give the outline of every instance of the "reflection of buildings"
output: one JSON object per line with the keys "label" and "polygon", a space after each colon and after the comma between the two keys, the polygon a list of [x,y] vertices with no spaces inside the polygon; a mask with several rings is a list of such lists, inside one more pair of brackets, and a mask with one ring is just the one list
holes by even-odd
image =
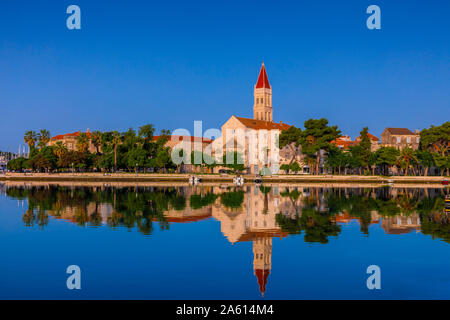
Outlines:
{"label": "reflection of buildings", "polygon": [[[186,197],[186,207],[182,210],[178,210],[172,207],[170,207],[168,211],[163,212],[164,215],[168,222],[176,222],[180,223],[193,222],[209,218],[212,214],[212,210],[210,205],[202,207],[203,208],[193,209],[191,205],[191,196],[195,194],[195,190],[192,188],[185,188],[181,190],[181,195]],[[211,190],[202,189],[203,192],[210,192]],[[211,189],[210,187],[206,189]]]}
{"label": "reflection of buildings", "polygon": [[221,231],[231,243],[246,241],[253,241],[253,261],[254,273],[257,278],[261,294],[264,295],[271,268],[272,238],[277,237],[283,238],[288,234],[283,232],[276,222],[276,215],[282,211],[282,207],[286,211],[292,212],[288,208],[292,208],[292,203],[286,198],[280,196],[278,187],[273,187],[261,188],[257,186],[249,186],[244,188],[245,191],[243,204],[241,208],[237,209],[229,209],[218,202],[213,206],[212,216],[221,222]]}
{"label": "reflection of buildings", "polygon": [[[333,220],[338,223],[349,223],[353,220],[358,220],[360,224],[361,222],[361,218],[352,216],[346,211],[343,212],[338,214],[333,217]],[[377,224],[379,223],[381,218],[376,211],[372,211],[370,214],[371,218],[370,224]]]}
{"label": "reflection of buildings", "polygon": [[399,216],[383,218],[381,226],[387,234],[405,234],[410,232],[413,230],[419,232],[421,224],[419,214],[415,213],[408,216],[399,215]]}

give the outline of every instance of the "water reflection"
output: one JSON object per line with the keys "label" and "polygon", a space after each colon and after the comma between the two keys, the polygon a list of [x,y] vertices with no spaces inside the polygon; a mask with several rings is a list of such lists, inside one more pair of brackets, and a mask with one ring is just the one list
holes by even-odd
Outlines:
{"label": "water reflection", "polygon": [[167,231],[172,223],[194,222],[212,217],[220,222],[221,231],[231,244],[250,240],[253,244],[253,267],[260,291],[263,296],[271,269],[272,237],[281,238],[296,234],[302,236],[305,242],[327,244],[331,237],[338,237],[341,233],[343,224],[358,221],[363,236],[368,236],[371,224],[378,224],[387,234],[398,235],[413,232],[419,232],[450,243],[450,213],[446,211],[444,198],[449,189],[437,188],[395,188],[391,187],[355,188],[340,187],[334,188],[276,185],[259,186],[253,185],[236,188],[231,186],[167,187],[153,187],[138,186],[114,187],[102,185],[89,187],[85,186],[68,187],[48,184],[42,185],[1,186],[0,191],[17,200],[24,209],[22,218],[25,226],[43,229],[54,219],[63,219],[81,226],[98,227],[102,226],[134,228],[145,235],[152,235],[155,221],[160,229]]}

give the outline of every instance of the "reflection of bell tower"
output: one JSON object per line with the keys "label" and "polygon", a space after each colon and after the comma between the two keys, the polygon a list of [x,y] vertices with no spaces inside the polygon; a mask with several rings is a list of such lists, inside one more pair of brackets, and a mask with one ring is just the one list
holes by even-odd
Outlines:
{"label": "reflection of bell tower", "polygon": [[263,62],[260,72],[257,83],[254,89],[254,119],[258,120],[268,121],[273,122],[272,94],[272,90],[268,78],[265,67]]}
{"label": "reflection of bell tower", "polygon": [[265,288],[267,283],[268,277],[270,273],[271,267],[272,237],[260,237],[253,240],[253,244],[254,262],[253,261],[254,269],[254,274],[256,275],[258,282],[260,291],[263,297],[264,297]]}

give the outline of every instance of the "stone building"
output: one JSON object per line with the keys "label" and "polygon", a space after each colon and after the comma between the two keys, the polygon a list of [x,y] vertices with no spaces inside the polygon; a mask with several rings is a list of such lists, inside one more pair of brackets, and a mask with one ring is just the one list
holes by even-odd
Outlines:
{"label": "stone building", "polygon": [[406,128],[386,128],[381,135],[381,145],[385,147],[394,147],[400,150],[408,146],[414,150],[418,149],[420,141],[420,131],[416,130],[413,132]]}
{"label": "stone building", "polygon": [[[78,132],[63,134],[52,137],[48,143],[48,146],[52,146],[59,142],[62,142],[64,146],[65,145],[68,150],[73,151],[78,151],[77,148],[77,139],[79,136],[81,132],[79,130]],[[92,142],[91,138],[91,134],[89,129],[87,129],[86,134],[89,140],[88,152],[95,153],[97,152],[96,148]]]}
{"label": "stone building", "polygon": [[[254,91],[254,95],[253,118],[238,117],[233,115],[221,128],[221,136],[212,142],[210,152],[214,155],[217,160],[222,159],[223,155],[229,152],[238,152],[242,154],[244,158],[244,163],[248,173],[259,174],[263,168],[269,168],[271,173],[278,173],[280,165],[287,163],[291,160],[292,149],[287,146],[280,150],[278,144],[280,132],[287,129],[291,126],[282,122],[273,122],[272,89],[270,85],[264,63],[263,62]],[[295,148],[296,155],[299,161],[301,160],[301,149]]]}

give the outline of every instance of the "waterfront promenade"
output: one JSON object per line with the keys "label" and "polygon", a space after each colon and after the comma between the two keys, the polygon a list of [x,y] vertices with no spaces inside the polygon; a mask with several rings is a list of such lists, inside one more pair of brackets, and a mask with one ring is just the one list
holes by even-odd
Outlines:
{"label": "waterfront promenade", "polygon": [[[178,182],[187,183],[191,174],[154,174],[114,173],[110,174],[96,173],[57,173],[53,174],[39,173],[8,173],[4,175],[0,175],[0,181],[44,181],[61,182],[68,181],[91,182]],[[380,176],[335,175],[274,175],[263,177],[263,183],[344,183],[379,184],[398,183],[407,184],[411,183],[416,184],[430,184],[441,185],[445,177],[439,176],[392,176],[388,177]],[[202,178],[202,183],[229,183],[233,181],[234,175],[206,174],[196,175]],[[246,182],[253,183],[254,175],[243,175]]]}

